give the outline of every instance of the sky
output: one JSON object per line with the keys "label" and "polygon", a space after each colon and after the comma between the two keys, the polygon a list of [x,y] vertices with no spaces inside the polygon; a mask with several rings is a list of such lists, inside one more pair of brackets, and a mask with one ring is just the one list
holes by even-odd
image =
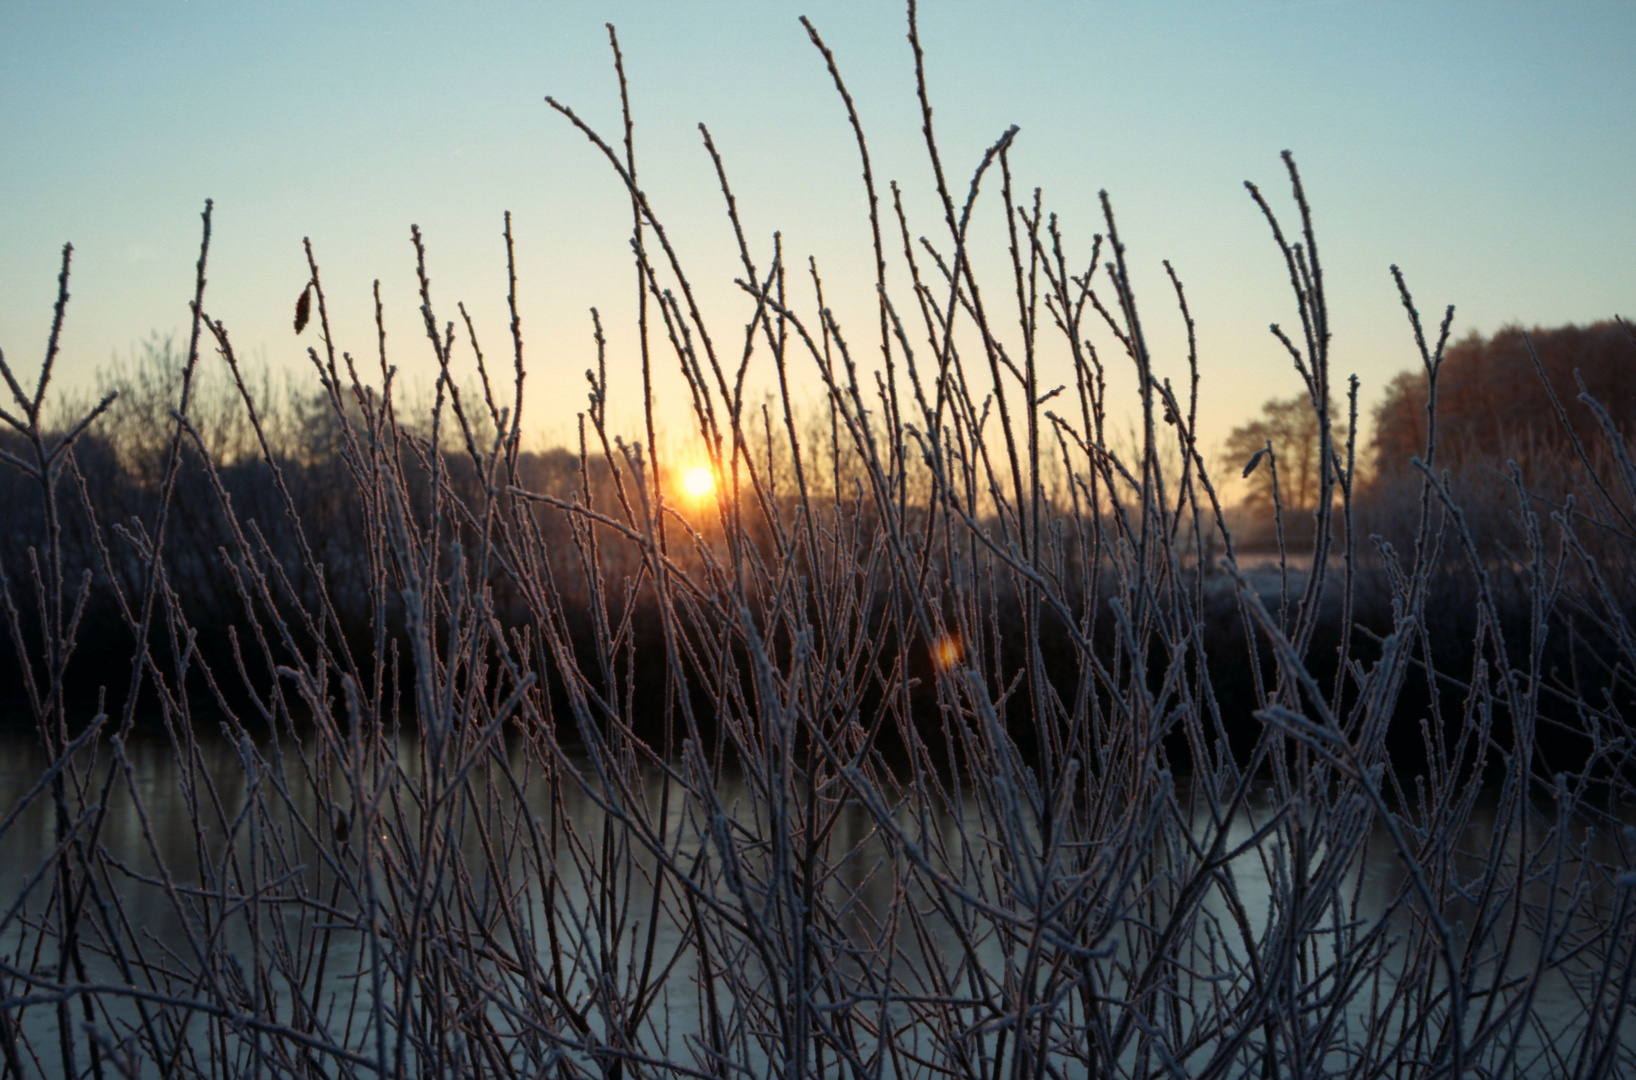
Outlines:
{"label": "sky", "polygon": [[[733,285],[737,253],[697,125],[706,122],[725,158],[755,257],[764,264],[780,229],[790,264],[816,258],[837,317],[865,342],[875,322],[869,237],[856,148],[827,72],[796,18],[807,14],[835,52],[868,134],[877,178],[901,183],[912,230],[947,246],[922,140],[903,6],[891,1],[642,2],[623,0],[443,3],[3,0],[0,4],[0,351],[31,381],[49,330],[62,243],[76,246],[59,379],[72,391],[148,335],[186,329],[203,201],[216,200],[206,310],[226,323],[242,353],[297,371],[314,336],[293,334],[292,308],[307,278],[302,238],[315,245],[340,346],[375,362],[371,282],[381,280],[391,360],[411,383],[430,385],[434,358],[420,325],[409,225],[422,227],[439,320],[465,301],[489,357],[509,357],[502,213],[513,212],[529,378],[525,416],[536,446],[568,437],[585,400],[593,305],[607,323],[614,423],[635,435],[637,410],[628,201],[595,150],[543,101],[553,94],[614,139],[620,111],[604,23],[617,25],[630,81],[642,185],[673,236],[721,339],[740,337],[750,310]],[[919,16],[942,156],[958,187],[1007,124],[1020,126],[1012,162],[1019,193],[1040,186],[1079,262],[1102,227],[1096,193],[1110,192],[1162,373],[1182,374],[1182,336],[1160,261],[1169,258],[1185,282],[1199,332],[1206,444],[1215,444],[1268,398],[1296,393],[1301,383],[1266,327],[1296,319],[1281,260],[1242,184],[1253,179],[1294,219],[1279,152],[1293,150],[1312,201],[1328,286],[1336,380],[1358,374],[1366,409],[1394,374],[1419,362],[1387,267],[1399,263],[1429,320],[1456,304],[1456,333],[1636,315],[1636,3],[1364,0],[923,1]],[[978,208],[980,270],[1000,289],[1007,283],[997,186]],[[660,385],[664,413],[685,424],[679,382],[667,374]],[[1066,361],[1050,357],[1042,381],[1067,381]],[[1134,385],[1121,364],[1114,392]]]}

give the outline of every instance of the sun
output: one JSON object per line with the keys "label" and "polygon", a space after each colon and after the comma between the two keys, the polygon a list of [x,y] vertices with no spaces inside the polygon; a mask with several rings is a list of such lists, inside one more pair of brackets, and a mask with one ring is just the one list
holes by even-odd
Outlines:
{"label": "sun", "polygon": [[685,491],[690,497],[702,499],[712,493],[715,487],[714,475],[711,469],[705,466],[700,466],[690,470],[684,475],[682,483]]}

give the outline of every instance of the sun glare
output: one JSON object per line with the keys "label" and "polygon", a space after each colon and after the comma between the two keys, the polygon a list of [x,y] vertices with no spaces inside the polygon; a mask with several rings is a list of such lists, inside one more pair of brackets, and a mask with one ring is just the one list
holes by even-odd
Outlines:
{"label": "sun glare", "polygon": [[687,494],[694,498],[702,498],[711,494],[715,486],[714,475],[710,468],[701,466],[690,470],[683,476],[683,487]]}

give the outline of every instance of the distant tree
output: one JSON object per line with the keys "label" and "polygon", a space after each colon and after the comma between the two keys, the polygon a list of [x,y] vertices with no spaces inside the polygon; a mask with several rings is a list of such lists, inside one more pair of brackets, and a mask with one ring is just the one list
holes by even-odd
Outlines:
{"label": "distant tree", "polygon": [[1383,400],[1375,407],[1372,446],[1376,476],[1395,475],[1404,470],[1413,456],[1424,454],[1427,430],[1427,414],[1426,410],[1427,380],[1425,372],[1402,371],[1388,384]]}
{"label": "distant tree", "polygon": [[[1527,345],[1531,341],[1550,386],[1563,406],[1574,433],[1587,445],[1600,445],[1599,423],[1589,406],[1579,401],[1578,371],[1587,392],[1605,408],[1624,436],[1636,434],[1636,341],[1627,328],[1612,320],[1589,325],[1525,331],[1519,326],[1506,327],[1487,339],[1474,332],[1448,347],[1439,377],[1438,463],[1454,466],[1485,458],[1514,459],[1525,465],[1537,459],[1571,453],[1569,436],[1549,400]],[[1407,470],[1412,457],[1425,454],[1427,382],[1424,372],[1405,372],[1393,380],[1375,414],[1373,448],[1376,477],[1385,480]]]}
{"label": "distant tree", "polygon": [[[1286,509],[1311,509],[1317,505],[1320,479],[1319,421],[1310,398],[1303,393],[1287,399],[1271,399],[1263,404],[1260,416],[1232,430],[1223,447],[1223,463],[1236,473],[1271,442],[1277,469],[1279,496]],[[1249,490],[1244,500],[1254,508],[1270,509],[1273,496],[1273,467],[1263,458],[1248,478]],[[1345,445],[1346,425],[1336,417],[1332,402],[1329,412],[1333,442],[1338,446]]]}

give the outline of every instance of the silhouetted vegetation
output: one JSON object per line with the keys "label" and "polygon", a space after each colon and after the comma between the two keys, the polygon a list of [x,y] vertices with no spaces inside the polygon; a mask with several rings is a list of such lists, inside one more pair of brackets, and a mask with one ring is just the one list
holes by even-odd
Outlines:
{"label": "silhouetted vegetation", "polygon": [[[1285,543],[1309,550],[1313,544],[1312,528],[1322,473],[1320,457],[1325,441],[1318,414],[1309,396],[1297,395],[1287,399],[1270,399],[1262,405],[1260,415],[1233,429],[1224,442],[1222,460],[1227,469],[1238,471],[1248,485],[1240,506],[1238,537],[1241,548],[1266,548]],[[1346,423],[1338,421],[1332,399],[1325,409],[1330,446],[1349,446]]]}
{"label": "silhouetted vegetation", "polygon": [[[1629,438],[1636,420],[1636,345],[1627,328],[1611,320],[1584,327],[1572,326],[1528,331],[1512,325],[1487,338],[1475,332],[1449,346],[1438,385],[1439,453],[1441,462],[1454,468],[1479,461],[1491,464],[1514,460],[1531,471],[1577,469],[1575,443],[1602,458],[1607,455],[1607,423],[1619,439]],[[1389,385],[1384,399],[1376,409],[1372,450],[1376,475],[1385,480],[1412,470],[1410,460],[1423,452],[1427,441],[1428,380],[1424,372],[1404,372]]]}
{"label": "silhouetted vegetation", "polygon": [[[509,218],[510,355],[499,365],[437,314],[422,235],[412,228],[436,383],[429,401],[408,405],[386,353],[367,371],[333,337],[313,248],[294,328],[312,343],[313,389],[252,377],[207,301],[208,203],[188,340],[104,375],[110,395],[59,413],[46,400],[67,300],[68,249],[50,343],[33,390],[8,365],[1,596],[10,644],[7,710],[32,724],[46,768],[0,822],[0,843],[38,835],[0,918],[0,1062],[8,1075],[691,1077],[1605,1076],[1633,1069],[1634,857],[1636,474],[1616,411],[1541,483],[1521,462],[1487,504],[1463,502],[1446,462],[1474,469],[1433,409],[1416,465],[1366,481],[1354,447],[1358,385],[1332,386],[1328,302],[1306,189],[1288,153],[1289,210],[1248,186],[1293,286],[1287,347],[1312,414],[1301,500],[1271,499],[1276,562],[1244,560],[1197,433],[1200,361],[1190,336],[1179,389],[1156,373],[1109,198],[1095,236],[1073,238],[1039,193],[1014,191],[1009,128],[957,182],[944,171],[911,2],[909,41],[942,226],[918,241],[899,200],[883,198],[838,60],[806,24],[857,136],[876,260],[878,305],[854,337],[825,303],[819,269],[742,233],[722,156],[704,131],[743,266],[744,321],[713,327],[641,187],[617,42],[624,139],[611,142],[554,99],[631,198],[640,354],[624,360],[644,410],[645,439],[628,442],[608,428],[608,357],[595,366],[576,449],[523,450],[524,355]],[[657,432],[650,364],[679,368],[715,481],[708,498],[684,500]],[[1464,361],[1396,277],[1431,403]],[[1092,336],[1109,338],[1136,375],[1134,446],[1111,440],[1105,359]],[[149,717],[185,813],[158,823],[132,745]],[[966,239],[976,214],[993,215],[1013,241],[998,266],[976,265]],[[799,368],[824,388],[818,417],[798,417],[788,384]],[[1038,384],[1048,352],[1074,372],[1061,395]],[[744,391],[752,363],[781,389],[765,407]],[[1291,557],[1285,520],[1304,517],[1309,554]],[[469,341],[478,377],[467,387],[450,373]],[[1191,328],[1183,283],[1172,271],[1170,296]]]}

